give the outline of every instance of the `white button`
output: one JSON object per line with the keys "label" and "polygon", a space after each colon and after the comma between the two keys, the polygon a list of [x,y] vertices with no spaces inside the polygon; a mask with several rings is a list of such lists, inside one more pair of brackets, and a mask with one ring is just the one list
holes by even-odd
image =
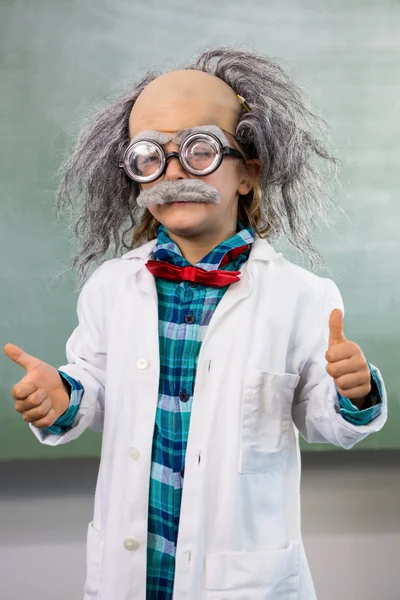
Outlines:
{"label": "white button", "polygon": [[124,545],[125,549],[130,550],[130,551],[138,549],[139,545],[139,544],[135,539],[129,538],[124,541]]}
{"label": "white button", "polygon": [[145,369],[148,367],[149,363],[149,361],[145,358],[142,357],[138,359],[136,364],[139,369]]}
{"label": "white button", "polygon": [[129,451],[130,453],[131,458],[134,460],[138,460],[140,457],[140,451],[136,448],[135,447],[131,447]]}

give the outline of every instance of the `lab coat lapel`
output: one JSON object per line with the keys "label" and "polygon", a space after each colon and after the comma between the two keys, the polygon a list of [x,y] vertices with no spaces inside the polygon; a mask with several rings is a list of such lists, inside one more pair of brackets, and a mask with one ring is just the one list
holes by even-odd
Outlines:
{"label": "lab coat lapel", "polygon": [[248,261],[242,266],[241,271],[240,280],[230,285],[226,293],[221,300],[214,313],[206,335],[208,336],[223,316],[227,314],[234,306],[250,294],[254,283],[252,273],[252,264],[256,261],[267,261],[272,260],[281,256],[281,254],[276,253],[272,246],[264,240],[256,239],[252,246]]}

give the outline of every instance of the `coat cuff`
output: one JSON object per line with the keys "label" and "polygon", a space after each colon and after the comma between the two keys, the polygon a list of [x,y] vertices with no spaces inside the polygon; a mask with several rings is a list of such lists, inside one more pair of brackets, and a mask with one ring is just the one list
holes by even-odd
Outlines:
{"label": "coat cuff", "polygon": [[367,425],[380,415],[382,411],[382,391],[380,382],[376,374],[367,360],[370,369],[371,377],[371,390],[366,399],[367,408],[361,409],[354,405],[351,400],[343,396],[338,391],[339,412],[344,419],[354,425]]}
{"label": "coat cuff", "polygon": [[59,373],[61,377],[67,384],[71,391],[70,394],[70,403],[66,411],[56,420],[52,426],[44,429],[44,431],[57,435],[61,435],[71,428],[76,415],[78,411],[83,393],[84,392],[82,384],[63,372],[59,370]]}

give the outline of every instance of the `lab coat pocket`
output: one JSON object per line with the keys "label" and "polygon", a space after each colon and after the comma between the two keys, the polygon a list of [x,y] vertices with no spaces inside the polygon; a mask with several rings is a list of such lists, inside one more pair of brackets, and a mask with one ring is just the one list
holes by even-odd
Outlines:
{"label": "lab coat pocket", "polygon": [[239,473],[248,473],[265,472],[282,468],[286,462],[288,451],[288,435],[291,422],[291,410],[294,392],[299,380],[298,375],[288,373],[278,374],[255,370],[249,370],[245,377],[242,401],[241,438],[241,445]]}
{"label": "lab coat pocket", "polygon": [[299,552],[300,544],[292,543],[287,548],[273,551],[211,555],[206,555],[206,600],[298,600],[299,591]]}
{"label": "lab coat pocket", "polygon": [[84,587],[84,600],[99,600],[99,589],[102,566],[103,542],[104,544],[103,535],[94,526],[93,522],[91,522],[88,527],[87,540],[87,568],[86,581]]}

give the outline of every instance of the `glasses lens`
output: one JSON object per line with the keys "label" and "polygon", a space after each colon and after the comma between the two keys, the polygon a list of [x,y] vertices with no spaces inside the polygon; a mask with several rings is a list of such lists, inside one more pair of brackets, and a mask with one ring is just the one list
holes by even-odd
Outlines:
{"label": "glasses lens", "polygon": [[213,168],[219,158],[219,149],[216,143],[212,139],[208,140],[207,139],[195,138],[186,145],[185,150],[185,160],[189,166],[194,170],[200,172],[208,171]]}
{"label": "glasses lens", "polygon": [[141,141],[132,146],[126,157],[127,167],[129,172],[132,177],[140,179],[153,177],[158,172],[162,166],[162,152],[160,148],[152,143],[151,142]]}

